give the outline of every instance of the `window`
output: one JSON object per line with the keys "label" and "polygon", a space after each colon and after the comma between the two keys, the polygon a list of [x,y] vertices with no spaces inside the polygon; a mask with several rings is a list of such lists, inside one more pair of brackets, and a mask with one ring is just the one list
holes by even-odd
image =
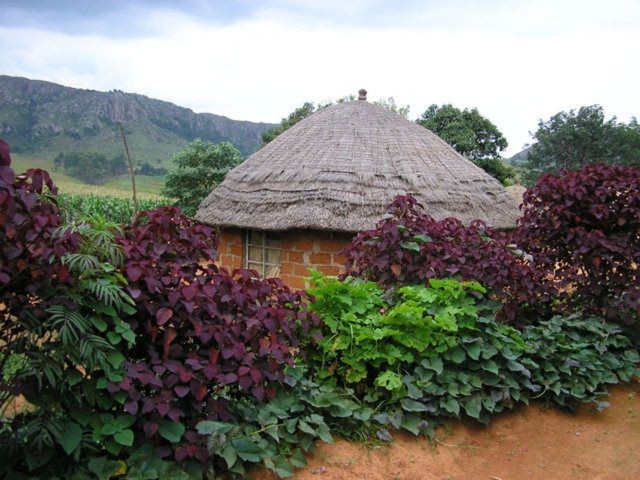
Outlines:
{"label": "window", "polygon": [[256,270],[262,276],[266,278],[273,277],[279,277],[281,264],[280,262],[281,244],[280,236],[278,234],[271,232],[247,231],[245,242],[245,268]]}

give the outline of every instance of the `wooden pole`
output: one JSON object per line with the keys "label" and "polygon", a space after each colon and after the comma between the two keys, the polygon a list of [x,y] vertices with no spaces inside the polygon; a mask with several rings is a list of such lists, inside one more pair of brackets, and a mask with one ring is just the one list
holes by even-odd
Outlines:
{"label": "wooden pole", "polygon": [[126,139],[125,132],[123,126],[121,122],[119,122],[119,126],[127,157],[129,166],[130,173],[132,184],[133,195],[134,209],[134,216],[138,213],[139,209],[138,204],[136,187],[134,171]]}

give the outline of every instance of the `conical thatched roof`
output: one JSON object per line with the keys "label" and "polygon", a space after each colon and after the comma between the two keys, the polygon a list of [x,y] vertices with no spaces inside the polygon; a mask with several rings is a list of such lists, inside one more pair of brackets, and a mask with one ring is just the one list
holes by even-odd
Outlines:
{"label": "conical thatched roof", "polygon": [[387,205],[398,195],[410,193],[437,219],[453,216],[465,222],[480,218],[496,228],[513,228],[519,212],[513,200],[501,184],[461,155],[432,132],[387,109],[366,101],[359,100],[330,106],[311,115],[280,135],[230,172],[225,179],[200,205],[196,218],[206,223],[217,226],[267,230],[314,229],[349,232],[372,228],[383,214]]}

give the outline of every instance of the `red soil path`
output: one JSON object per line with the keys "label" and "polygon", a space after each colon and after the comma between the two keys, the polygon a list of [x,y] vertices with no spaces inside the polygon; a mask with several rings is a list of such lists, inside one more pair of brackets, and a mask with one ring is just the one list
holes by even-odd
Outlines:
{"label": "red soil path", "polygon": [[[567,414],[555,409],[544,409],[539,403],[497,416],[490,426],[484,427],[468,422],[451,423],[449,435],[441,431],[439,438],[442,443],[430,444],[427,440],[396,433],[394,444],[376,448],[339,440],[333,445],[319,444],[315,454],[308,458],[309,465],[295,474],[294,480],[515,480],[533,479],[564,480],[640,480],[640,383],[613,388],[610,400],[611,406],[602,412],[581,409],[577,414]],[[277,478],[271,472],[262,471],[254,474],[254,480],[271,480]]]}

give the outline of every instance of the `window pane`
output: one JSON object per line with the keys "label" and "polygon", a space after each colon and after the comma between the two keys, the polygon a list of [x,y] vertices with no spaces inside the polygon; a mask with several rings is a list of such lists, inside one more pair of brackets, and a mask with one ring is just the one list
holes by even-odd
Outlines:
{"label": "window pane", "polygon": [[281,245],[280,235],[268,234],[265,237],[265,246],[268,248],[276,248],[280,249]]}
{"label": "window pane", "polygon": [[270,278],[279,277],[280,275],[280,266],[270,266],[272,267],[267,267],[267,269],[264,274],[263,274],[265,278]]}
{"label": "window pane", "polygon": [[249,231],[249,245],[252,246],[260,246],[260,247],[264,244],[265,238],[265,232]]}
{"label": "window pane", "polygon": [[262,245],[257,246],[249,245],[248,250],[248,261],[250,262],[254,262],[263,263],[264,260],[263,255],[263,249]]}
{"label": "window pane", "polygon": [[265,262],[267,264],[276,265],[280,265],[280,250],[272,249],[266,249],[265,252],[265,257],[266,255]]}

